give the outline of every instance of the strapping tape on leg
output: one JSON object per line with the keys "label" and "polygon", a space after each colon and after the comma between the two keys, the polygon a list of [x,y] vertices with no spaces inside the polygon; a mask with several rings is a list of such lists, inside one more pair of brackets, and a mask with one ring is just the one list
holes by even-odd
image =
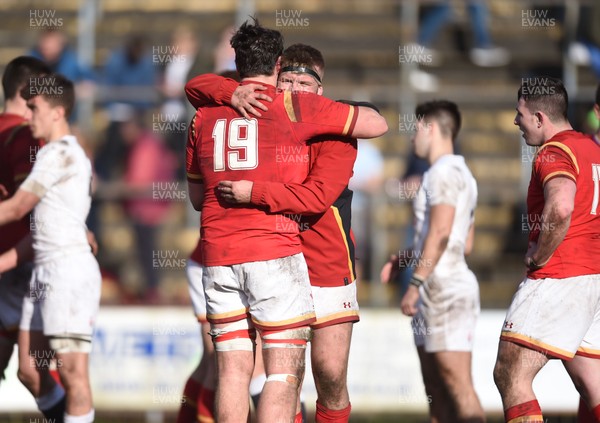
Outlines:
{"label": "strapping tape on leg", "polygon": [[58,353],[90,353],[92,349],[91,336],[87,335],[65,334],[66,335],[55,336],[51,336],[49,340],[49,344],[52,349]]}
{"label": "strapping tape on leg", "polygon": [[216,351],[253,351],[254,349],[256,334],[256,330],[249,327],[248,321],[246,319],[234,322],[222,328],[211,329],[209,333],[213,339],[214,345]]}
{"label": "strapping tape on leg", "polygon": [[300,381],[298,377],[294,375],[290,374],[272,374],[267,377],[267,378],[265,383],[274,382],[282,382],[287,383],[294,386],[294,387],[298,387],[300,383]]}
{"label": "strapping tape on leg", "polygon": [[263,343],[263,349],[274,348],[306,348],[307,343],[311,338],[312,332],[309,326],[295,328],[275,331],[269,330],[263,330],[261,334]]}

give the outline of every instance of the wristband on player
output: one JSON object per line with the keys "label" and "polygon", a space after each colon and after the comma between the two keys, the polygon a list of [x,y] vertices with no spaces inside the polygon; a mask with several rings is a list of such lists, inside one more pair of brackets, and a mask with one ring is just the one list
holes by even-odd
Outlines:
{"label": "wristband on player", "polygon": [[422,286],[425,281],[424,279],[419,276],[417,276],[413,274],[410,279],[409,284],[414,286],[418,288],[421,286]]}
{"label": "wristband on player", "polygon": [[528,257],[527,267],[531,270],[536,270],[541,268],[550,260],[545,260],[547,261],[541,264],[537,264],[534,260],[533,257]]}

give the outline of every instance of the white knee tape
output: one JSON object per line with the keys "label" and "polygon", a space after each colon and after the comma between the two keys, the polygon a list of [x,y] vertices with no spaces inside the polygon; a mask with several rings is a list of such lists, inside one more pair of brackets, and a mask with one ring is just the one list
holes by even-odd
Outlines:
{"label": "white knee tape", "polygon": [[267,377],[267,378],[265,383],[274,382],[282,382],[287,383],[294,386],[294,387],[298,387],[300,383],[300,381],[298,377],[294,375],[290,374],[272,374]]}
{"label": "white knee tape", "polygon": [[224,327],[211,329],[209,333],[212,337],[216,351],[254,351],[255,328],[250,328],[247,320],[243,319],[232,323]]}
{"label": "white knee tape", "polygon": [[90,353],[92,348],[91,336],[83,335],[75,335],[65,334],[67,335],[55,336],[51,336],[49,340],[49,345],[56,353]]}
{"label": "white knee tape", "polygon": [[309,326],[289,329],[278,331],[262,331],[263,349],[274,348],[306,348],[306,344],[311,338],[312,332]]}

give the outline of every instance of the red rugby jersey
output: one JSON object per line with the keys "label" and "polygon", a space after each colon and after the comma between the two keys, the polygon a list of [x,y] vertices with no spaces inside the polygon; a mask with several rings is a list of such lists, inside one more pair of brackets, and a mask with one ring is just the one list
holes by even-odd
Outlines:
{"label": "red rugby jersey", "polygon": [[199,264],[202,264],[202,258],[201,251],[202,253],[201,247],[201,243],[199,239],[198,241],[195,248],[191,254],[189,258]]}
{"label": "red rugby jersey", "polygon": [[267,86],[266,94],[274,99],[267,112],[262,112],[263,117],[246,120],[230,107],[209,107],[198,110],[190,127],[187,150],[187,169],[189,182],[204,182],[205,195],[201,218],[202,263],[207,266],[226,265],[284,257],[301,252],[297,223],[293,218],[259,209],[237,207],[219,201],[215,193],[219,180],[258,180],[276,182],[303,182],[308,172],[308,150],[306,140],[322,134],[346,135],[353,131],[358,111],[356,107],[334,102],[323,97],[312,94],[277,93],[275,87]]}
{"label": "red rugby jersey", "polygon": [[[0,184],[4,185],[10,196],[14,195],[20,185],[29,174],[33,166],[37,152],[41,146],[41,142],[33,137],[27,121],[21,116],[3,112],[0,116]],[[19,221],[10,223],[0,227],[0,254],[15,246],[30,230],[30,219],[28,215]]]}
{"label": "red rugby jersey", "polygon": [[252,190],[252,203],[259,206],[267,206],[270,212],[306,214],[300,219],[302,249],[308,266],[311,285],[329,287],[346,285],[355,281],[355,247],[350,227],[352,192],[346,187],[352,174],[357,152],[357,144],[355,139],[340,139],[339,141],[331,140],[310,143],[310,173],[302,184],[289,184],[255,181]]}
{"label": "red rugby jersey", "polygon": [[600,274],[600,148],[590,137],[572,130],[560,132],[541,146],[533,164],[527,199],[528,215],[528,222],[530,230],[529,240],[537,242],[540,232],[545,227],[541,219],[544,206],[544,184],[554,177],[568,177],[576,183],[575,205],[569,228],[564,239],[557,248],[548,263],[541,269],[528,272],[528,277],[533,279],[548,278],[565,278],[590,274]]}

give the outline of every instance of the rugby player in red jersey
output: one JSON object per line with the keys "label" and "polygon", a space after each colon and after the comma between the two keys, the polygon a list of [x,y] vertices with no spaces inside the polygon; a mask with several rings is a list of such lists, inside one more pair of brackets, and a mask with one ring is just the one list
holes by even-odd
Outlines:
{"label": "rugby player in red jersey", "polygon": [[[581,397],[578,408],[577,421],[579,423],[594,423],[598,422],[582,398]],[[600,86],[599,84],[596,91],[595,101],[594,108],[593,106],[595,116],[597,121],[600,122]],[[597,145],[600,146],[600,124],[595,134],[592,135],[592,138]]]}
{"label": "rugby player in red jersey", "polygon": [[[356,157],[356,140],[336,141],[324,139],[311,142],[309,156],[287,154],[288,160],[308,160],[310,164],[310,173],[302,184],[256,181],[222,181],[219,186],[220,194],[230,202],[266,207],[269,212],[311,215],[300,219],[302,248],[308,267],[317,320],[312,324],[311,357],[312,368],[318,395],[316,421],[348,422],[351,408],[347,387],[347,367],[353,323],[359,320],[354,267],[354,245],[350,232],[350,210],[352,193],[347,187]],[[278,80],[278,88],[295,92],[310,92],[323,95],[322,81],[324,70],[324,61],[320,52],[312,47],[296,43],[285,50],[282,57],[282,67]],[[199,77],[191,81],[186,88],[195,108],[204,104],[193,100],[203,97],[197,90],[212,90],[222,84],[227,86],[222,93],[238,88],[232,99],[224,98],[219,101],[238,101],[240,112],[259,113],[253,106],[262,110],[268,109],[256,99],[271,99],[258,93],[253,96],[253,86],[240,86],[234,82]],[[218,96],[219,92],[213,92],[210,97]]]}
{"label": "rugby player in red jersey", "polygon": [[285,182],[301,182],[307,175],[308,163],[281,163],[278,159],[286,148],[302,147],[307,154],[306,139],[325,134],[371,137],[382,135],[388,129],[384,119],[372,109],[339,104],[315,95],[306,94],[276,93],[274,86],[280,66],[280,56],[283,49],[281,34],[246,22],[232,38],[232,45],[236,51],[236,64],[244,85],[251,81],[267,85],[266,94],[274,98],[273,106],[260,118],[246,119],[228,106],[199,109],[191,124],[187,164],[190,198],[195,207],[202,210],[201,225],[203,280],[207,302],[207,312],[216,351],[218,382],[216,397],[216,416],[219,421],[243,421],[248,415],[248,385],[253,366],[253,328],[260,329],[267,378],[258,407],[258,421],[289,421],[294,419],[298,389],[302,379],[304,349],[310,334],[309,324],[315,320],[307,269],[301,252],[297,222],[283,215],[267,213],[263,210],[230,206],[217,198],[216,192],[219,180],[252,179]]}
{"label": "rugby player in red jersey", "polygon": [[[43,334],[42,322],[33,319],[29,293],[32,264],[27,260],[15,268],[2,274],[2,288],[0,292],[0,380],[7,366],[16,341],[19,347],[19,363],[18,378],[33,395],[40,410],[46,418],[58,422],[62,422],[65,405],[64,389],[54,381],[48,369],[51,359],[49,345]],[[36,154],[43,142],[33,136],[27,121],[32,115],[19,91],[28,84],[30,79],[50,73],[50,69],[41,61],[32,57],[20,56],[8,63],[3,74],[2,83],[5,96],[5,110],[0,116],[0,185],[4,187],[4,197],[11,198],[30,172],[35,161]],[[0,254],[7,252],[17,245],[19,241],[28,236],[32,222],[29,213],[20,220],[2,227],[0,239]],[[24,300],[26,304],[23,314]]]}
{"label": "rugby player in red jersey", "polygon": [[534,161],[527,198],[528,222],[531,228],[525,262],[528,270],[526,279],[520,284],[509,309],[502,330],[494,375],[494,379],[502,397],[506,422],[544,422],[542,412],[532,388],[533,379],[550,358],[561,359],[576,388],[596,419],[600,422],[600,300],[600,149],[589,137],[573,130],[567,118],[568,95],[561,81],[553,78],[532,78],[523,82],[518,92],[517,112],[514,123],[520,129],[527,144],[540,147]]}

